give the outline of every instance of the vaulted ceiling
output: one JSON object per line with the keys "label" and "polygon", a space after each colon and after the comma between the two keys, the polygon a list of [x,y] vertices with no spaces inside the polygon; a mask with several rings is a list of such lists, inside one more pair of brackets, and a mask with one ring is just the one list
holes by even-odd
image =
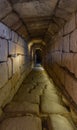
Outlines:
{"label": "vaulted ceiling", "polygon": [[45,40],[46,42],[49,41],[52,36],[59,31],[59,30],[71,16],[74,11],[76,11],[77,5],[77,0],[0,0],[0,21],[2,22],[8,26],[12,29],[17,32],[24,37],[29,40],[29,39],[38,38]]}

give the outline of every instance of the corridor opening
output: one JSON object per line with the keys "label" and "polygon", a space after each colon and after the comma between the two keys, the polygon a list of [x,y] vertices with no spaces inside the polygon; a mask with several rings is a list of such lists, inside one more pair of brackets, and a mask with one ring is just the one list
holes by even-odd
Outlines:
{"label": "corridor opening", "polygon": [[42,53],[40,49],[36,49],[34,56],[34,59],[35,65],[38,64],[42,65]]}
{"label": "corridor opening", "polygon": [[77,130],[77,0],[0,0],[0,130],[58,130]]}

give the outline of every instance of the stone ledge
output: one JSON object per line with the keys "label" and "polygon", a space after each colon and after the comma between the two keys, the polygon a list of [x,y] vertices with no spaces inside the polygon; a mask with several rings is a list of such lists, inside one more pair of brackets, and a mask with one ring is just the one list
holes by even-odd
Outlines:
{"label": "stone ledge", "polygon": [[31,70],[30,68],[27,72],[25,71],[22,75],[22,77],[20,77],[20,75],[18,73],[14,74],[12,78],[0,89],[0,107],[3,107],[12,100],[13,96],[15,95],[21,84],[25,77],[25,76],[29,75],[28,74]]}

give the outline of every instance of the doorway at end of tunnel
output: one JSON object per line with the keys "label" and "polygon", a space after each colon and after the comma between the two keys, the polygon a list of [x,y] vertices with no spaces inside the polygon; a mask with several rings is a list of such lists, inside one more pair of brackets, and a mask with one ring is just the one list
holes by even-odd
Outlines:
{"label": "doorway at end of tunnel", "polygon": [[42,65],[42,53],[40,49],[36,49],[35,54],[35,60],[34,58],[35,65],[38,64],[38,65]]}

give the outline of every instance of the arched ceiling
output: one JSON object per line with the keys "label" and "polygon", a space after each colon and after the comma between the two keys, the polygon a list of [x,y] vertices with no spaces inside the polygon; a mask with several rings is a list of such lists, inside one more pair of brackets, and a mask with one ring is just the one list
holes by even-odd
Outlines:
{"label": "arched ceiling", "polygon": [[76,11],[77,5],[77,0],[0,0],[0,21],[4,23],[10,27],[12,29],[17,32],[21,35],[27,39],[39,38],[46,41],[47,42],[53,35],[59,31],[59,30],[71,16],[74,11]]}
{"label": "arched ceiling", "polygon": [[28,46],[29,52],[30,50],[33,46],[37,46],[42,45],[40,46],[45,46],[46,44],[43,40],[39,39],[35,39],[31,40],[28,44]]}

